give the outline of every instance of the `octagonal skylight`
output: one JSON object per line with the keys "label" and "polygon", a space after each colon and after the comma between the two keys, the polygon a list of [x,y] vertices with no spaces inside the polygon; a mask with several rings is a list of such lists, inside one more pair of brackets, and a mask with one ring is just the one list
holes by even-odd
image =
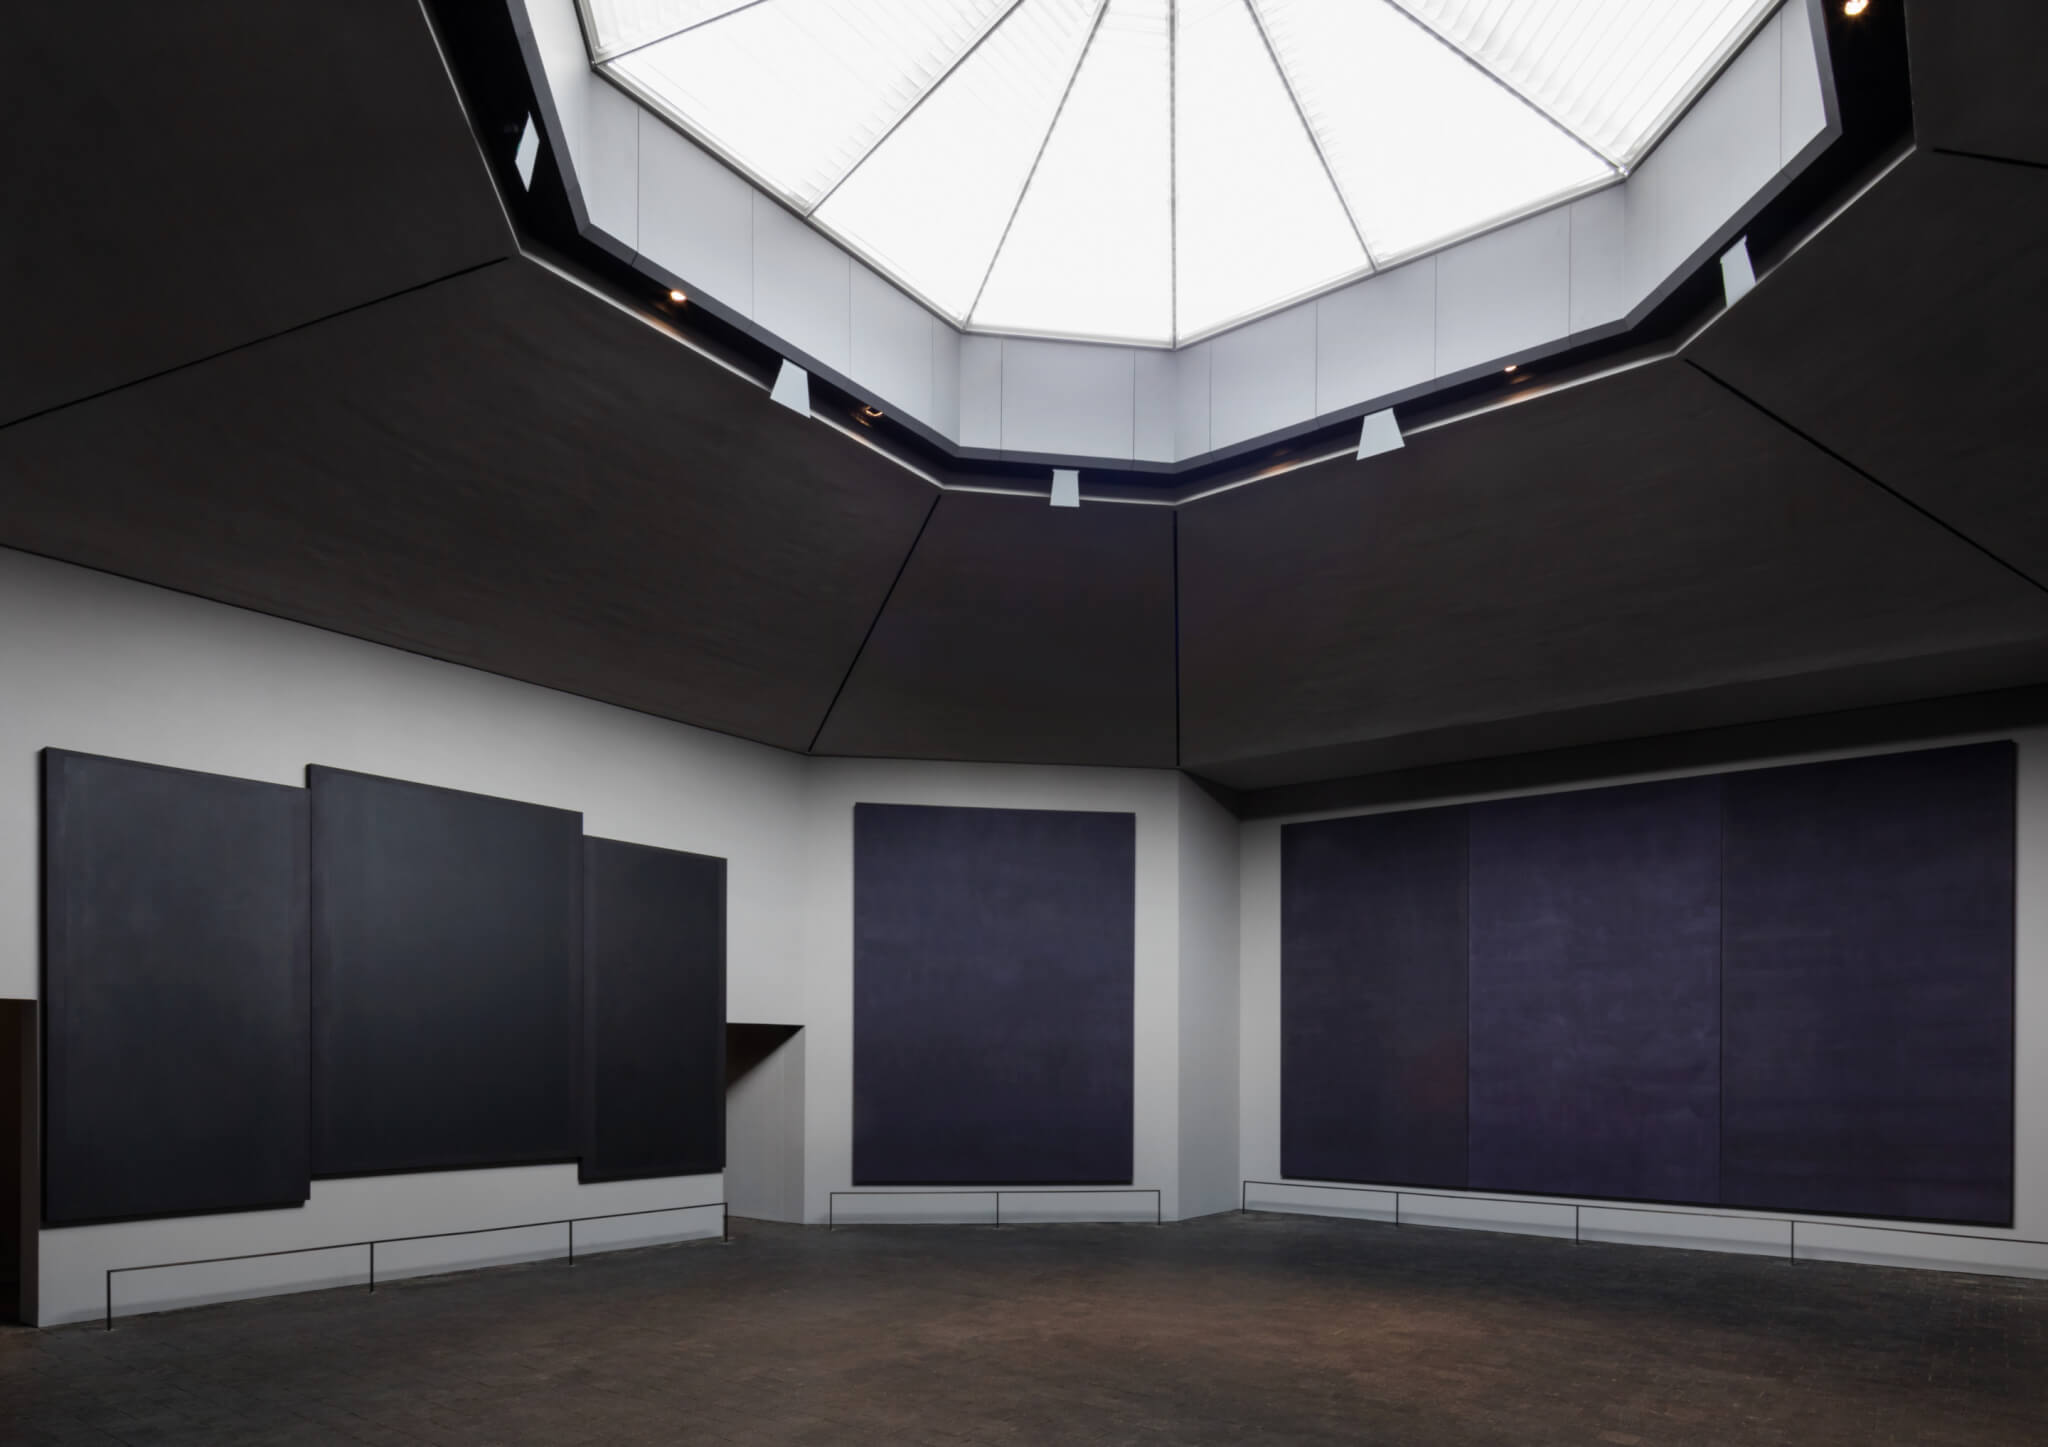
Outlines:
{"label": "octagonal skylight", "polygon": [[1168,345],[1187,342],[1356,276],[1399,263],[1623,178],[1779,3],[1775,0],[835,0],[581,0],[595,67],[949,320],[968,329]]}

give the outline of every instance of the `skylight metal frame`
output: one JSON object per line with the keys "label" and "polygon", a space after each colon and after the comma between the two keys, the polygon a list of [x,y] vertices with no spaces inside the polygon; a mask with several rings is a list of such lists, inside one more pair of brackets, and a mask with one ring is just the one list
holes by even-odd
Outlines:
{"label": "skylight metal frame", "polygon": [[778,0],[745,0],[712,16],[602,56],[591,0],[576,0],[576,9],[596,73],[759,188],[768,198],[828,237],[964,334],[1044,338],[1172,350],[1224,333],[1355,281],[1414,262],[1621,184],[1661,146],[1672,130],[1784,6],[1787,0],[1768,0],[1717,45],[1711,63],[1662,110],[1632,160],[1624,161],[1584,136],[1537,99],[1438,30],[1405,0],[1357,0],[1383,5],[1599,162],[1605,174],[1542,201],[1432,239],[1422,249],[1389,259],[1377,254],[1305,108],[1297,83],[1273,42],[1261,0],[1235,0],[1245,8],[1366,263],[1362,266],[1195,330],[1182,330],[1179,264],[1178,44],[1180,0],[1166,0],[1167,131],[1169,163],[1167,221],[1171,335],[1164,339],[979,324],[974,320],[1073,94],[1115,0],[1094,0],[1094,14],[1024,177],[965,315],[956,315],[903,274],[833,227],[819,212],[1028,0],[1007,0],[966,46],[954,54],[808,206],[792,203],[779,183],[758,174],[715,136],[695,127],[657,91],[615,68],[617,60]]}
{"label": "skylight metal frame", "polygon": [[1090,22],[1088,35],[1077,51],[1075,61],[1063,85],[1060,100],[1056,105],[1011,207],[1004,227],[990,256],[965,317],[955,323],[964,331],[974,331],[971,321],[1001,257],[1055,132],[1071,98],[1076,83],[1093,49],[1112,0],[1095,0],[1095,13]]}

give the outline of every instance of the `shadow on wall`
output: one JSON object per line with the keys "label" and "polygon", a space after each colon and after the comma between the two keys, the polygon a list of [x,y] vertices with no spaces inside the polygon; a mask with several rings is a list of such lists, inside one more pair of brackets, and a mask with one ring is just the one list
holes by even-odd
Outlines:
{"label": "shadow on wall", "polygon": [[35,1166],[36,1003],[31,1000],[0,1000],[0,1323],[32,1323],[35,1313],[34,1254],[29,1248],[39,1192]]}
{"label": "shadow on wall", "polygon": [[801,1224],[803,1219],[804,1173],[804,1040],[799,1025],[729,1022],[726,1026],[726,1144],[725,1195],[731,1216]]}

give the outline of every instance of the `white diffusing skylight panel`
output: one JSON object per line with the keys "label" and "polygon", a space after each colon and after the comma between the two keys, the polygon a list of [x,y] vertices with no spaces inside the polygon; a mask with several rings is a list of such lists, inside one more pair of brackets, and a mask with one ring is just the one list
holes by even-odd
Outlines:
{"label": "white diffusing skylight panel", "polygon": [[601,62],[626,51],[677,33],[748,5],[756,0],[580,0],[593,59]]}
{"label": "white diffusing skylight panel", "polygon": [[1606,161],[1384,0],[1337,4],[1322,0],[1252,0],[1377,265],[1425,252],[1614,179],[1616,172]]}
{"label": "white diffusing skylight panel", "polygon": [[1178,0],[1174,46],[1176,330],[1180,340],[1197,336],[1367,269],[1367,256],[1304,123],[1269,54],[1245,0]]}
{"label": "white diffusing skylight panel", "polygon": [[1395,0],[1620,166],[1629,167],[1642,157],[1698,91],[1776,8],[1779,0],[1688,0],[1682,4],[1629,0]]}
{"label": "white diffusing skylight panel", "polygon": [[1163,344],[1171,341],[1173,324],[1168,0],[1109,0],[970,319],[973,325],[1008,331]]}
{"label": "white diffusing skylight panel", "polygon": [[686,128],[710,142],[803,211],[815,204],[1009,7],[1009,0],[767,0],[621,56],[607,68]]}
{"label": "white diffusing skylight panel", "polygon": [[1094,25],[1103,0],[1027,0],[988,34],[814,213],[818,223],[863,253],[957,323],[966,318]]}

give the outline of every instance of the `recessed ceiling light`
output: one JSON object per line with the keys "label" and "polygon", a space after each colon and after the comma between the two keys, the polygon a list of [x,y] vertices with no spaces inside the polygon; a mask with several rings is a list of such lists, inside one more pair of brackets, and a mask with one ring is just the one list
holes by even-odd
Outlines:
{"label": "recessed ceiling light", "polygon": [[1504,369],[1504,373],[1511,374],[1517,372],[1518,368],[1518,364],[1508,364]]}
{"label": "recessed ceiling light", "polygon": [[869,419],[880,419],[885,415],[882,410],[871,405],[863,405],[860,410],[862,417]]}
{"label": "recessed ceiling light", "polygon": [[678,289],[670,289],[668,293],[668,298],[671,303],[680,304],[686,303],[688,299],[686,294],[682,291]]}
{"label": "recessed ceiling light", "polygon": [[1859,17],[1867,11],[1869,7],[1870,0],[1846,0],[1843,9],[1845,15],[1851,18]]}

